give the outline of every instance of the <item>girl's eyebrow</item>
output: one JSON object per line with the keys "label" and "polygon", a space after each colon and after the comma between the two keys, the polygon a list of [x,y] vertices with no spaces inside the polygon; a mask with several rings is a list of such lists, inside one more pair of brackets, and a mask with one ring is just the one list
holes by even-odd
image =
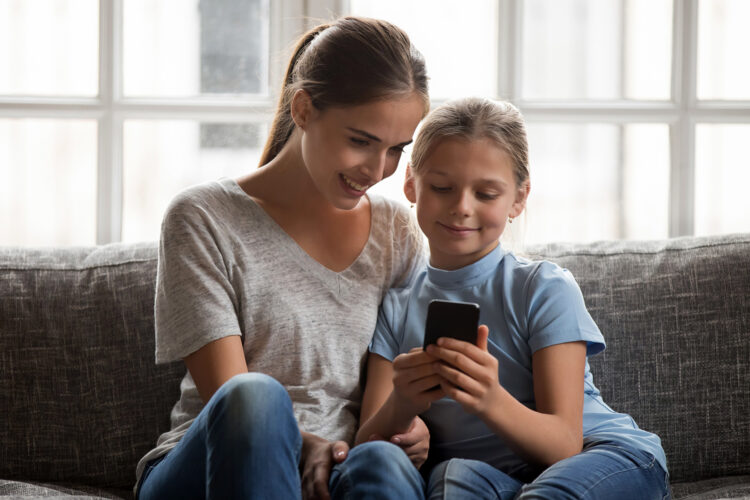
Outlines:
{"label": "girl's eyebrow", "polygon": [[[345,127],[350,131],[361,135],[369,139],[382,144],[383,140],[378,137],[365,131],[351,127]],[[401,143],[400,142],[397,146],[403,147],[413,142],[413,138],[409,140]]]}
{"label": "girl's eyebrow", "polygon": [[[505,187],[509,184],[502,179],[488,178],[483,178],[478,180],[479,183],[496,186]],[[449,174],[441,170],[432,170],[432,169],[425,172],[425,176],[431,174],[445,177]]]}

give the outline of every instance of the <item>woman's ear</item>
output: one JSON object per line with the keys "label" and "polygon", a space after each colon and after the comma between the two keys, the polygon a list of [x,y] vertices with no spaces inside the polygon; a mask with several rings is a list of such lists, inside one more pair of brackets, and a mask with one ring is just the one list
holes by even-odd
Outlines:
{"label": "woman's ear", "polygon": [[304,130],[310,119],[314,111],[314,108],[310,94],[306,91],[301,89],[295,92],[292,98],[290,108],[291,116],[296,126],[303,130]]}
{"label": "woman's ear", "polygon": [[407,163],[406,170],[404,188],[404,193],[407,199],[411,203],[416,203],[416,195],[415,180],[411,166],[409,163]]}
{"label": "woman's ear", "polygon": [[518,189],[516,194],[516,198],[513,204],[509,215],[514,218],[520,216],[525,208],[526,204],[530,191],[530,181],[526,180]]}

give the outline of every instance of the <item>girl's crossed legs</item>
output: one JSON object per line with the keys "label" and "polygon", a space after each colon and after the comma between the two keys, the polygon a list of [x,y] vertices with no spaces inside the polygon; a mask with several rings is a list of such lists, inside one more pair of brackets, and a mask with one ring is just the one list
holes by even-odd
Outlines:
{"label": "girl's crossed legs", "polygon": [[438,464],[430,474],[427,496],[430,500],[454,499],[458,500],[467,499],[542,499],[546,500],[569,499],[670,499],[671,495],[668,483],[668,476],[653,456],[619,443],[603,441],[587,443],[583,452],[550,466],[531,482],[526,484],[481,461],[462,459],[453,459]]}

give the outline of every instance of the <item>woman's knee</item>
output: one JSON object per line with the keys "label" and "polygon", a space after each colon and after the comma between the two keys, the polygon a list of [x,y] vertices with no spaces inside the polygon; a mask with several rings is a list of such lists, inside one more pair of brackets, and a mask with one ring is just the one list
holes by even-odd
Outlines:
{"label": "woman's knee", "polygon": [[291,401],[286,390],[280,383],[270,376],[259,373],[247,373],[234,376],[222,385],[209,403],[209,426],[223,420],[232,428],[239,429],[246,428],[264,429],[268,433],[277,425],[289,425],[294,419]]}

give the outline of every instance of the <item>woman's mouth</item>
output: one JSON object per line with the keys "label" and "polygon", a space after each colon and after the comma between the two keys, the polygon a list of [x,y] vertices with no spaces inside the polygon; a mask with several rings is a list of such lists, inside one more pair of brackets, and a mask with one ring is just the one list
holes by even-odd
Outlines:
{"label": "woman's mouth", "polygon": [[361,184],[357,182],[343,174],[340,174],[340,178],[341,178],[345,186],[358,195],[362,195],[368,189],[369,185],[365,184]]}

